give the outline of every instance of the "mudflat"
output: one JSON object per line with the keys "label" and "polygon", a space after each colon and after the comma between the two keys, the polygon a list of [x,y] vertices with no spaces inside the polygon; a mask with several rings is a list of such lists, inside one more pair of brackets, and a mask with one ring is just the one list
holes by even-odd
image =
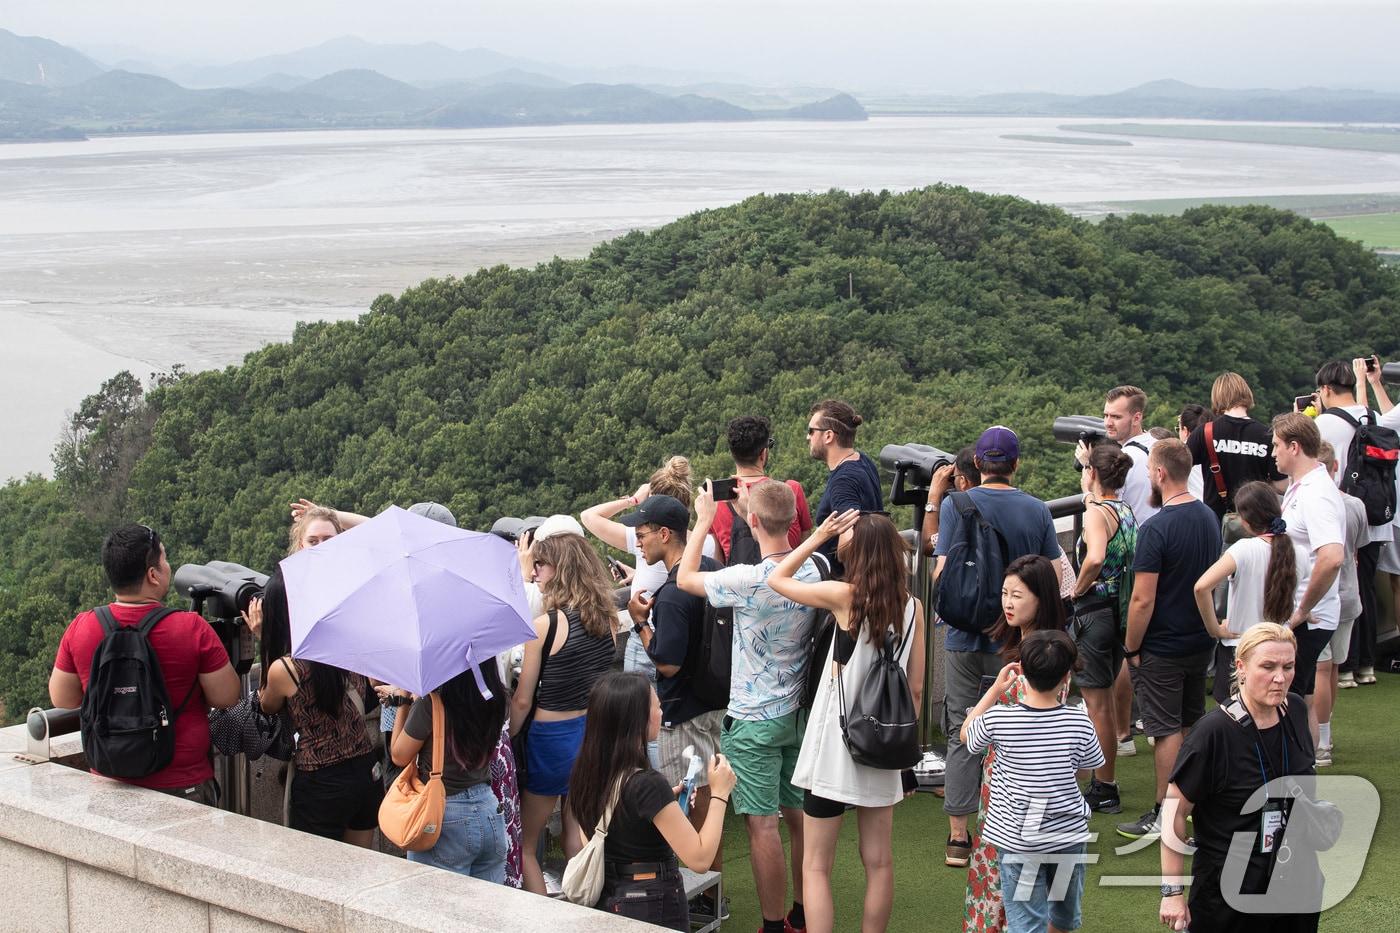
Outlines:
{"label": "mudflat", "polygon": [[942,182],[1062,204],[1201,198],[1400,193],[1400,155],[1212,140],[1133,136],[1131,146],[1073,146],[1026,137],[1060,136],[1076,124],[1063,118],[878,117],[862,124],[773,123],[542,127],[449,131],[362,131],[114,137],[83,142],[0,145],[0,322],[0,395],[10,403],[0,477],[49,470],[49,454],[67,412],[120,368],[143,377],[181,362],[192,370],[227,365],[269,342],[288,338],[298,320],[354,319],[380,294],[398,292],[427,278],[464,275],[497,262],[518,265],[585,255],[594,244],[628,230],[656,226],[693,211],[722,206],[761,192],[908,189]]}

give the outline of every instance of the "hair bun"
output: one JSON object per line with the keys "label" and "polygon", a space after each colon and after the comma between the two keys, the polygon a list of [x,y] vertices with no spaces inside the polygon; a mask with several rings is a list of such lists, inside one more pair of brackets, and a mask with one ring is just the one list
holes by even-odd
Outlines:
{"label": "hair bun", "polygon": [[861,415],[857,414],[853,414],[852,419],[852,423],[854,427],[860,427],[863,423],[863,419]]}

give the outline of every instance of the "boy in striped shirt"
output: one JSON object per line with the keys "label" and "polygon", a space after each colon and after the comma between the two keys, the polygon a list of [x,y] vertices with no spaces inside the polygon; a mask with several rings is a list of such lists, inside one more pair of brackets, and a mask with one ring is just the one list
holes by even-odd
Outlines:
{"label": "boy in striped shirt", "polygon": [[[1078,929],[1090,811],[1075,780],[1078,771],[1102,766],[1105,760],[1089,717],[1082,707],[1069,707],[1060,700],[1078,656],[1073,640],[1063,631],[1048,630],[1029,634],[1020,645],[1020,663],[1007,664],[963,724],[963,741],[974,754],[995,746],[990,799],[982,826],[983,839],[998,849],[1000,878],[1009,933],[1043,933],[1048,929],[1066,931]],[[1022,677],[1017,704],[997,702]]]}

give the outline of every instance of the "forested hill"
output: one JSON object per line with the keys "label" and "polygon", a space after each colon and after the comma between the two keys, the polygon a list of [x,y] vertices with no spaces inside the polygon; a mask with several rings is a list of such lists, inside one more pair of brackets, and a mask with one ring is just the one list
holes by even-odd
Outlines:
{"label": "forested hill", "polygon": [[145,520],[164,533],[174,563],[222,558],[267,568],[284,548],[288,502],[299,496],[372,513],[388,504],[441,499],[470,527],[484,528],[499,515],[571,511],[631,489],[670,453],[691,454],[701,477],[727,470],[722,426],[740,412],[768,413],[778,430],[776,469],[819,493],[825,470],[807,457],[803,430],[810,401],[833,394],[851,400],[867,419],[858,444],[873,453],[886,442],[920,441],[955,450],[992,422],[1008,423],[1023,435],[1024,486],[1043,497],[1074,491],[1068,450],[1049,438],[1054,415],[1097,411],[1106,388],[1128,381],[1148,389],[1151,423],[1171,424],[1181,403],[1206,400],[1211,380],[1225,368],[1240,371],[1256,387],[1260,418],[1286,407],[1326,357],[1396,356],[1400,279],[1360,246],[1293,214],[1265,208],[1199,208],[1178,217],[1112,217],[1096,226],[1024,200],[939,187],[908,193],[761,196],[602,244],[588,258],[517,270],[499,267],[381,297],[358,323],[300,325],[292,341],[250,354],[242,366],[173,378],[144,395],[134,379],[119,377],[84,403],[55,455],[56,479],[11,483],[0,494],[0,697],[11,716],[40,701],[54,646],[71,613],[104,594],[96,553],[103,529],[123,518]]}

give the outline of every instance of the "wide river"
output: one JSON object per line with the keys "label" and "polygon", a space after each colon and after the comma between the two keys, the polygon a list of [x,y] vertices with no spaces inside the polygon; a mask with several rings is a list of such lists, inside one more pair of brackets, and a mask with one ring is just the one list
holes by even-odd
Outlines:
{"label": "wide river", "polygon": [[1056,135],[1067,119],[960,117],[889,117],[853,124],[787,122],[648,126],[582,126],[453,131],[350,131],[107,138],[84,142],[0,146],[0,394],[5,408],[0,477],[50,469],[48,456],[67,411],[119,369],[144,377],[179,362],[195,370],[237,362],[249,351],[289,336],[297,320],[354,318],[380,293],[396,293],[428,277],[469,274],[480,266],[582,256],[601,239],[763,192],[904,189],[942,182],[1062,204],[1171,197],[1400,192],[1400,155],[1136,137],[1130,147],[1078,146],[1004,139],[1007,134]]}

